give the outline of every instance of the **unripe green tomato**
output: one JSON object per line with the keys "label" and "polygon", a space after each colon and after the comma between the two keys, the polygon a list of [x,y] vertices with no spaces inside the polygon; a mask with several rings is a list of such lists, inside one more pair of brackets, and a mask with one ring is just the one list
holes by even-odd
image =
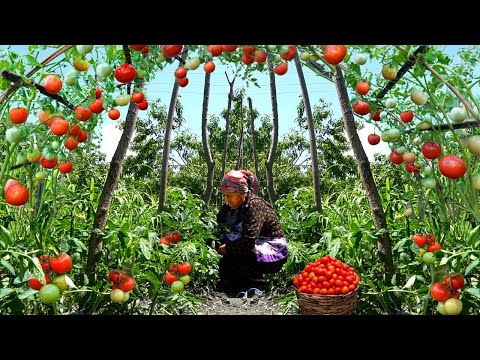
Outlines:
{"label": "unripe green tomato", "polygon": [[422,183],[422,186],[427,189],[432,189],[436,187],[436,180],[432,177],[427,177],[423,179],[421,183]]}
{"label": "unripe green tomato", "polygon": [[435,257],[433,253],[431,252],[426,252],[422,257],[422,261],[427,264],[434,264],[435,262]]}
{"label": "unripe green tomato", "polygon": [[67,160],[67,155],[62,151],[60,151],[57,156],[58,157],[58,161],[63,162]]}
{"label": "unripe green tomato", "polygon": [[61,143],[59,141],[55,140],[53,142],[52,140],[51,147],[54,150],[59,150],[61,145]]}
{"label": "unripe green tomato", "polygon": [[445,311],[447,315],[459,315],[461,312],[463,307],[463,303],[460,299],[450,298],[445,301],[444,306]]}
{"label": "unripe green tomato", "polygon": [[84,55],[88,54],[89,53],[93,50],[93,45],[76,45],[76,49],[79,54]]}
{"label": "unripe green tomato", "polygon": [[39,297],[42,302],[46,304],[50,304],[56,301],[60,296],[60,291],[58,287],[56,285],[52,284],[46,284],[41,287],[39,291]]}
{"label": "unripe green tomato", "polygon": [[167,59],[161,52],[156,59],[157,62],[160,63],[161,63],[167,60]]}
{"label": "unripe green tomato", "polygon": [[366,53],[359,53],[357,54],[356,54],[354,59],[354,63],[358,65],[364,65],[367,61],[368,57]]}
{"label": "unripe green tomato", "polygon": [[16,127],[11,127],[13,128],[8,128],[5,133],[5,137],[8,142],[12,144],[14,143],[18,143],[21,139],[22,135],[21,129]]}
{"label": "unripe green tomato", "polygon": [[276,45],[267,45],[267,49],[270,51],[275,51],[276,49]]}
{"label": "unripe green tomato", "polygon": [[279,54],[274,54],[272,58],[273,58],[273,62],[276,64],[280,62],[281,62],[282,59],[281,58]]}
{"label": "unripe green tomato", "polygon": [[124,297],[125,293],[120,289],[113,289],[110,293],[110,297],[112,302],[119,303],[123,302]]}
{"label": "unripe green tomato", "polygon": [[289,46],[287,45],[281,45],[281,47],[279,49],[279,53],[282,55],[286,54],[286,52],[287,54],[289,50]]}
{"label": "unripe green tomato", "polygon": [[480,190],[480,173],[479,173],[472,175],[472,187],[476,190]]}
{"label": "unripe green tomato", "polygon": [[398,146],[395,150],[399,153],[403,155],[406,152],[406,148],[403,146]]}
{"label": "unripe green tomato", "polygon": [[184,289],[184,283],[178,279],[171,284],[171,291],[174,292],[182,292]]}
{"label": "unripe green tomato", "polygon": [[422,173],[427,176],[431,174],[432,174],[433,170],[432,167],[427,165],[422,168]]}
{"label": "unripe green tomato", "polygon": [[38,171],[35,175],[35,179],[40,181],[46,179],[47,175],[47,173],[46,172],[42,170],[43,171]]}
{"label": "unripe green tomato", "polygon": [[23,152],[18,153],[16,159],[16,165],[19,165],[24,164],[28,162],[27,157],[27,155],[25,151],[21,151]]}
{"label": "unripe green tomato", "polygon": [[411,216],[413,213],[413,212],[412,208],[407,208],[405,211],[405,215],[407,216]]}
{"label": "unripe green tomato", "polygon": [[388,118],[389,114],[385,111],[382,111],[380,114],[380,119],[384,120],[384,119]]}
{"label": "unripe green tomato", "polygon": [[124,296],[122,302],[124,302],[128,301],[130,292],[124,292]]}
{"label": "unripe green tomato", "polygon": [[443,315],[447,315],[447,312],[445,310],[445,306],[444,302],[439,302],[437,305],[437,311],[441,314]]}
{"label": "unripe green tomato", "polygon": [[396,103],[395,99],[391,98],[389,98],[385,100],[385,107],[388,108],[394,108],[396,107]]}
{"label": "unripe green tomato", "polygon": [[43,157],[47,160],[51,161],[52,160],[57,156],[53,149],[50,147],[46,146],[43,150],[42,153]]}
{"label": "unripe green tomato", "polygon": [[310,57],[310,53],[306,51],[302,51],[304,52],[301,52],[299,56],[302,61],[308,61]]}
{"label": "unripe green tomato", "polygon": [[420,248],[419,251],[419,257],[422,258],[423,256],[427,251],[425,248]]}
{"label": "unripe green tomato", "polygon": [[65,274],[64,274],[56,276],[52,279],[51,283],[57,286],[59,289],[61,293],[67,289],[68,287],[65,277]]}

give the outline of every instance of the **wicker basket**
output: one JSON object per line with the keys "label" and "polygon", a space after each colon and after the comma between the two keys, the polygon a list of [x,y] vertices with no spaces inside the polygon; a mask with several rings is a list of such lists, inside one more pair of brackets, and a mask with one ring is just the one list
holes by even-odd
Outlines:
{"label": "wicker basket", "polygon": [[301,292],[296,289],[296,293],[299,309],[301,315],[351,315],[355,308],[358,296],[357,289],[346,294],[336,295],[328,295],[310,294]]}

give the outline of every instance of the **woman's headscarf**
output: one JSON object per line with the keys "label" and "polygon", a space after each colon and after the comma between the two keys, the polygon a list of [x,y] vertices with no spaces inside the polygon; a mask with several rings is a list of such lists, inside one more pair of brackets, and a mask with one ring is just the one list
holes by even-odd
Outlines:
{"label": "woman's headscarf", "polygon": [[223,178],[221,184],[221,191],[224,193],[245,193],[251,190],[256,194],[259,190],[259,182],[256,176],[251,171],[247,170],[230,170]]}

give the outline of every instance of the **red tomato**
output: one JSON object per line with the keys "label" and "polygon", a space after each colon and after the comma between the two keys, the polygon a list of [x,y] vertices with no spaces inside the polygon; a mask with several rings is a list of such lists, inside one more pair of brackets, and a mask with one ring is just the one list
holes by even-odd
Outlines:
{"label": "red tomato", "polygon": [[167,284],[170,285],[175,281],[178,280],[178,276],[175,274],[170,272],[166,272],[165,276],[164,274],[164,279]]}
{"label": "red tomato", "polygon": [[208,45],[207,48],[207,50],[211,53],[213,57],[221,55],[223,51],[222,46],[223,45]]}
{"label": "red tomato", "polygon": [[207,61],[204,65],[204,71],[207,73],[212,73],[215,69],[215,65],[213,61]]}
{"label": "red tomato", "polygon": [[117,109],[113,108],[108,111],[108,115],[110,119],[115,120],[117,120],[120,116],[120,111]]}
{"label": "red tomato", "polygon": [[280,76],[284,75],[288,70],[288,64],[283,62],[280,62],[279,64],[274,67],[274,73]]}
{"label": "red tomato", "polygon": [[51,169],[55,167],[57,165],[58,161],[58,157],[55,157],[55,158],[51,160],[47,160],[46,158],[42,156],[40,159],[40,163],[43,168]]}
{"label": "red tomato", "polygon": [[61,136],[67,133],[69,126],[70,125],[68,121],[59,117],[55,117],[52,122],[50,128],[53,134],[58,135],[56,136]]}
{"label": "red tomato", "polygon": [[139,103],[146,99],[145,98],[144,94],[140,92],[133,92],[131,96],[132,101],[138,104]]}
{"label": "red tomato", "polygon": [[163,237],[160,239],[160,243],[166,245],[166,246],[170,246],[171,245],[170,241],[167,237]]}
{"label": "red tomato", "polygon": [[143,100],[143,101],[137,104],[138,109],[142,110],[146,110],[148,107],[148,102],[145,100]]}
{"label": "red tomato", "polygon": [[357,114],[360,115],[365,115],[370,113],[370,109],[368,103],[365,102],[361,100],[357,100],[352,106],[353,111]]}
{"label": "red tomato", "polygon": [[258,63],[263,63],[265,62],[267,58],[267,54],[265,51],[261,50],[256,50],[254,54],[254,61]]}
{"label": "red tomato", "polygon": [[164,56],[169,57],[174,57],[180,53],[182,51],[183,45],[162,45],[162,52]]}
{"label": "red tomato", "polygon": [[19,182],[17,180],[13,179],[8,179],[6,182],[6,183],[4,187],[4,192],[6,192],[9,187],[14,184],[19,184]]}
{"label": "red tomato", "polygon": [[102,94],[102,90],[101,89],[97,87],[95,90],[95,95],[96,99],[97,99],[101,98]]}
{"label": "red tomato", "polygon": [[175,232],[171,234],[171,241],[174,243],[178,243],[181,239],[181,234],[179,232]]}
{"label": "red tomato", "polygon": [[186,77],[185,77],[181,79],[177,79],[177,82],[180,87],[184,87],[188,85],[189,81],[190,80]]}
{"label": "red tomato", "polygon": [[46,125],[46,126],[50,126],[52,121],[53,121],[53,118],[51,113],[42,109],[40,111],[39,109],[38,117],[39,121]]}
{"label": "red tomato", "polygon": [[413,163],[415,162],[406,162],[405,165],[406,171],[410,173],[418,173],[420,170],[420,168]]}
{"label": "red tomato", "polygon": [[465,282],[464,276],[460,274],[453,276],[452,277],[447,275],[444,280],[444,284],[447,286],[449,286],[451,282],[453,290],[457,290],[463,287]]}
{"label": "red tomato", "polygon": [[426,236],[418,233],[416,233],[412,238],[413,241],[420,247],[424,246],[426,242]]}
{"label": "red tomato", "polygon": [[180,66],[175,70],[174,75],[177,79],[181,79],[187,76],[187,70],[184,66]]}
{"label": "red tomato", "polygon": [[103,104],[103,100],[101,99],[97,99],[90,104],[89,108],[91,111],[91,112],[96,114],[101,113],[104,109]]}
{"label": "red tomato", "polygon": [[369,134],[367,139],[370,145],[377,145],[380,141],[381,139],[379,135],[377,134]]}
{"label": "red tomato", "polygon": [[441,153],[442,150],[440,145],[437,142],[429,141],[423,144],[421,148],[421,151],[425,158],[431,159],[435,159],[439,157]]}
{"label": "red tomato", "polygon": [[136,78],[137,74],[135,67],[130,64],[126,63],[121,65],[114,70],[114,76],[116,80],[122,83],[128,83],[132,81]]}
{"label": "red tomato", "polygon": [[356,88],[357,93],[361,95],[365,95],[369,92],[370,88],[369,84],[365,81],[359,81],[361,82],[357,83]]}
{"label": "red tomato", "polygon": [[238,46],[239,45],[222,45],[222,47],[223,51],[231,53],[232,52],[236,50]]}
{"label": "red tomato", "polygon": [[73,164],[70,162],[67,162],[59,164],[59,171],[63,173],[67,173],[71,172],[73,168]]}
{"label": "red tomato", "polygon": [[463,176],[467,170],[466,164],[464,160],[454,155],[449,154],[444,156],[439,160],[438,165],[440,172],[445,176],[452,179],[457,179]]}
{"label": "red tomato", "polygon": [[246,64],[244,65],[249,65],[253,63],[254,61],[254,56],[250,55],[249,55],[243,54],[245,55],[242,55],[241,59],[242,63]]}
{"label": "red tomato", "polygon": [[116,283],[120,280],[121,281],[125,279],[125,271],[111,270],[109,272],[108,278],[110,282]]}
{"label": "red tomato", "polygon": [[434,284],[433,283],[431,290],[431,294],[434,299],[440,302],[444,302],[451,297],[451,293],[450,292],[442,283],[438,282]]}
{"label": "red tomato", "polygon": [[185,262],[181,264],[178,264],[178,272],[183,275],[189,274],[192,268],[189,262]]}
{"label": "red tomato", "polygon": [[405,123],[411,122],[413,119],[414,115],[412,111],[402,111],[400,115],[400,119]]}
{"label": "red tomato", "polygon": [[81,121],[85,121],[89,120],[92,114],[92,111],[88,108],[86,108],[82,106],[77,106],[75,110],[75,111],[74,115],[76,119]]}
{"label": "red tomato", "polygon": [[5,200],[8,204],[16,206],[20,206],[25,204],[28,202],[30,195],[28,189],[19,183],[14,183],[9,186],[5,192]]}
{"label": "red tomato", "polygon": [[372,120],[377,121],[381,121],[380,114],[382,110],[382,109],[377,108],[375,113],[374,115],[372,111],[370,114],[370,116]]}
{"label": "red tomato", "polygon": [[142,51],[146,45],[128,45],[132,50],[137,51]]}
{"label": "red tomato", "polygon": [[74,151],[78,146],[78,141],[72,136],[68,136],[70,137],[67,137],[64,143],[65,148],[66,148],[71,151]]}
{"label": "red tomato", "polygon": [[427,244],[432,244],[434,243],[436,238],[435,239],[435,235],[430,233],[426,233],[425,235]]}
{"label": "red tomato", "polygon": [[62,88],[62,80],[56,75],[52,74],[46,76],[43,82],[43,85],[46,91],[51,94],[57,94]]}
{"label": "red tomato", "polygon": [[345,56],[347,52],[346,47],[343,45],[326,45],[323,52],[325,61],[330,64],[335,65],[341,62]]}
{"label": "red tomato", "polygon": [[88,133],[84,130],[80,130],[77,136],[77,141],[80,143],[86,141],[88,137]]}
{"label": "red tomato", "polygon": [[[289,45],[288,47],[288,51],[285,53],[280,55],[280,57],[284,60],[288,61],[292,60],[295,56],[297,52],[297,50],[295,46],[293,45]],[[266,58],[266,53],[265,55],[265,60]]]}
{"label": "red tomato", "polygon": [[178,270],[178,265],[177,263],[173,263],[171,264],[170,264],[169,268],[169,272],[174,273],[176,273]]}
{"label": "red tomato", "polygon": [[119,287],[119,288],[125,292],[127,292],[133,289],[135,285],[135,282],[133,278],[129,276],[128,275],[125,279],[120,282]]}
{"label": "red tomato", "polygon": [[390,161],[395,164],[399,164],[403,163],[403,155],[399,153],[396,151],[392,151],[390,155]]}
{"label": "red tomato", "polygon": [[427,250],[432,253],[436,251],[441,249],[441,247],[440,243],[436,242],[432,245],[428,246]]}
{"label": "red tomato", "polygon": [[255,46],[248,45],[244,45],[242,48],[242,53],[246,55],[252,55],[256,48]]}
{"label": "red tomato", "polygon": [[50,257],[50,269],[53,271],[57,274],[64,274],[71,270],[72,266],[72,260],[70,256],[66,253],[60,253],[57,258],[53,257]]}
{"label": "red tomato", "polygon": [[[36,290],[40,290],[43,285],[38,279],[34,278],[28,280],[28,284],[32,289]],[[45,281],[47,285],[50,281],[50,278],[48,274],[45,274]]]}
{"label": "red tomato", "polygon": [[10,110],[9,115],[10,119],[12,123],[19,124],[23,123],[27,120],[28,116],[28,112],[26,108],[22,107],[18,107]]}

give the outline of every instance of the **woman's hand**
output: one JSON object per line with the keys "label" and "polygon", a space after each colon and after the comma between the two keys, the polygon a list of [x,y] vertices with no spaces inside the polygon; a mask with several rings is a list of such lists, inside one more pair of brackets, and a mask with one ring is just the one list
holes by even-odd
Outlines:
{"label": "woman's hand", "polygon": [[225,244],[224,244],[222,245],[221,245],[216,249],[219,254],[224,256],[227,255]]}

